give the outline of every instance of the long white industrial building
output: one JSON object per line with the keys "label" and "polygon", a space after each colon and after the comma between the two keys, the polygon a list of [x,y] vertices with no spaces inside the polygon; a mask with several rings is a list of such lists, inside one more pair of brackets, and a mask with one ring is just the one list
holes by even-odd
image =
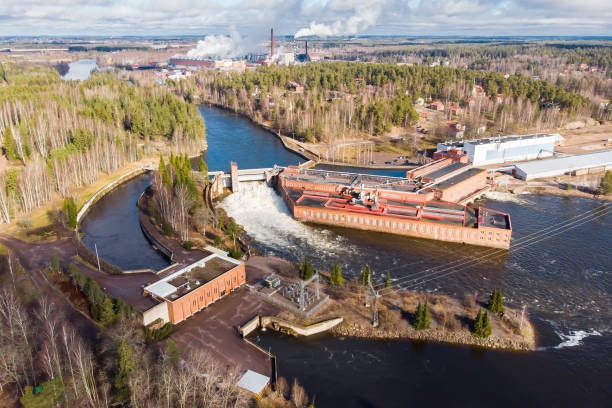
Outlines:
{"label": "long white industrial building", "polygon": [[476,166],[508,162],[539,159],[553,156],[555,147],[565,139],[559,134],[551,134],[539,133],[537,134],[500,136],[489,138],[450,142],[439,143],[436,150],[445,151],[449,149],[460,149],[467,154],[471,163]]}
{"label": "long white industrial building", "polygon": [[612,150],[604,151],[585,154],[540,160],[516,164],[513,173],[516,177],[525,180],[529,180],[538,178],[553,177],[568,173],[586,173],[601,172],[612,169]]}

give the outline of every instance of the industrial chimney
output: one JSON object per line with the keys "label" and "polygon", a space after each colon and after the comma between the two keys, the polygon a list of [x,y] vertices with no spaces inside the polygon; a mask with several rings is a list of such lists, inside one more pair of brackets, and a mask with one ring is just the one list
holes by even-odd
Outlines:
{"label": "industrial chimney", "polygon": [[305,54],[308,55],[308,43],[306,39],[305,44]]}
{"label": "industrial chimney", "polygon": [[270,58],[273,58],[274,54],[274,41],[273,28],[271,28],[270,46]]}

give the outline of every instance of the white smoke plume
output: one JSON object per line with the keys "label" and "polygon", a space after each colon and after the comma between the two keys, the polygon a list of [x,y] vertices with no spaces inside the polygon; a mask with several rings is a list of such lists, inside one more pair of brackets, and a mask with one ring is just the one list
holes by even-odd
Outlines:
{"label": "white smoke plume", "polygon": [[186,57],[193,58],[201,58],[214,56],[217,57],[233,57],[242,54],[242,37],[233,29],[230,35],[208,35],[202,40],[198,41],[197,46],[186,53]]}
{"label": "white smoke plume", "polygon": [[308,36],[313,36],[326,37],[333,36],[354,35],[364,31],[370,27],[375,25],[381,13],[381,4],[371,4],[356,7],[352,16],[345,20],[338,20],[330,24],[320,23],[312,21],[308,27],[302,28],[295,33],[294,38],[298,38]]}

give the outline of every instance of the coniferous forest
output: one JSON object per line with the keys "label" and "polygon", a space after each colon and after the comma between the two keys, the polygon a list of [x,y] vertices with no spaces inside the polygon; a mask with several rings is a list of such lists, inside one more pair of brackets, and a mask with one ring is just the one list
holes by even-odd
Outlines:
{"label": "coniferous forest", "polygon": [[596,108],[590,100],[569,90],[564,84],[557,85],[520,74],[506,76],[502,73],[436,66],[335,62],[281,67],[260,67],[253,71],[233,73],[207,71],[199,73],[194,80],[170,84],[178,93],[188,99],[198,95],[202,100],[222,105],[246,115],[257,122],[268,122],[285,134],[310,142],[334,143],[347,138],[361,138],[381,135],[395,127],[413,126],[419,119],[413,105],[422,98],[424,102],[437,100],[461,107],[464,112],[460,118],[468,123],[467,135],[476,136],[476,129],[484,125],[496,132],[518,132],[534,128],[539,130],[561,126],[568,121],[592,116]]}

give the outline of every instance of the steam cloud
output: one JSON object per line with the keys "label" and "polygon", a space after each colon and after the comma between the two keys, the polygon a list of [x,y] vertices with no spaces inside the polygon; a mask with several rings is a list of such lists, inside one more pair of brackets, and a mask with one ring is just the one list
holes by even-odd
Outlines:
{"label": "steam cloud", "polygon": [[375,25],[381,13],[380,5],[370,5],[356,8],[354,14],[346,20],[338,20],[331,24],[317,23],[315,20],[310,23],[309,27],[300,29],[295,33],[294,38],[298,38],[308,36],[313,36],[326,37],[331,36],[354,35],[364,31],[370,27]]}
{"label": "steam cloud", "polygon": [[233,30],[230,36],[222,35],[208,35],[202,40],[198,41],[197,46],[187,52],[186,56],[190,58],[199,58],[215,56],[218,57],[232,57],[242,54],[242,49],[241,45],[242,41],[240,35]]}

